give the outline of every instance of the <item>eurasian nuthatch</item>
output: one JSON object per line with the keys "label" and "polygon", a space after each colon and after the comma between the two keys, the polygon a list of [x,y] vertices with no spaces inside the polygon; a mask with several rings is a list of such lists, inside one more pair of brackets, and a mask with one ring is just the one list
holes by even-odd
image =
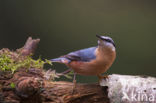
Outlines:
{"label": "eurasian nuthatch", "polygon": [[[102,36],[96,35],[97,38],[99,38],[98,42],[98,46],[94,47],[92,47],[76,51],[70,53],[66,55],[59,57],[60,58],[51,59],[52,62],[56,62],[65,64],[66,66],[70,68],[70,69],[63,73],[66,73],[72,70],[74,70],[74,72],[75,74],[86,75],[95,75],[99,77],[102,77],[101,74],[107,71],[110,67],[114,61],[116,57],[116,50],[114,42],[111,37],[106,36]],[[74,76],[74,81],[75,79],[75,75]]]}

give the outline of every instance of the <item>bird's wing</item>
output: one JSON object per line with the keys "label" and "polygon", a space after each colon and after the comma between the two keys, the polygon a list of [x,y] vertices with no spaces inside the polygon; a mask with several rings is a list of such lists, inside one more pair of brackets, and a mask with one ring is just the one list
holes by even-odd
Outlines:
{"label": "bird's wing", "polygon": [[83,61],[87,62],[92,60],[96,58],[95,52],[97,48],[98,47],[93,47],[85,49],[84,49],[69,53],[69,54],[62,56],[72,61]]}

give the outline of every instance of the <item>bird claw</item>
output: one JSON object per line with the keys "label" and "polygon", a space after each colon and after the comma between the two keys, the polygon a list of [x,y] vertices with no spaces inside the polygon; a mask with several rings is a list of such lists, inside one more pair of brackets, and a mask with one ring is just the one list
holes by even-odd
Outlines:
{"label": "bird claw", "polygon": [[99,80],[99,84],[103,79],[105,80],[109,78],[109,76],[107,75],[98,75]]}

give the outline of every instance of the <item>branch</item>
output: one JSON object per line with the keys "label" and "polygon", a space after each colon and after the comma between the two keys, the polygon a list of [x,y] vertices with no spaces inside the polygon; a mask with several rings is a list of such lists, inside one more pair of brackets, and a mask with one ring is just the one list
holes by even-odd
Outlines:
{"label": "branch", "polygon": [[29,55],[34,53],[36,48],[37,48],[37,44],[39,43],[40,39],[33,39],[30,37],[29,37],[26,42],[21,51],[20,51],[22,55]]}

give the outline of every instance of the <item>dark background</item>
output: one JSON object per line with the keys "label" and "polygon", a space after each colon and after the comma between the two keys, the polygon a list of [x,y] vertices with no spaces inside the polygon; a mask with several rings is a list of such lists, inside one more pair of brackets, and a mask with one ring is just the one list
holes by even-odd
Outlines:
{"label": "dark background", "polygon": [[[107,35],[112,37],[116,43],[117,49],[117,57],[115,62],[106,74],[120,73],[118,74],[144,75],[156,76],[156,11],[156,2],[153,0],[0,0],[0,48],[10,48],[11,50],[15,50],[23,45],[28,37],[31,36],[34,38],[40,38],[41,40],[35,56],[36,58],[40,56],[44,59],[49,59],[54,58],[72,51],[97,45],[97,39],[95,36],[95,34]],[[97,81],[97,77],[92,77],[78,76],[78,82],[93,82]],[[57,70],[59,72],[67,69],[64,65],[55,64],[52,68]]]}

